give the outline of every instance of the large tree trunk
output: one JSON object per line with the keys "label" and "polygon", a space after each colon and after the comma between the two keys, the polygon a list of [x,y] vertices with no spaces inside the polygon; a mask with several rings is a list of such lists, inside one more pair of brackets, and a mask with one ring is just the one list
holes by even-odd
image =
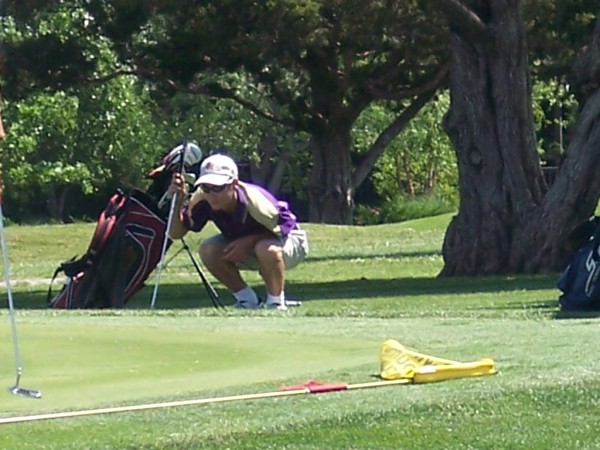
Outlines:
{"label": "large tree trunk", "polygon": [[351,224],[353,219],[354,204],[352,183],[351,179],[352,171],[350,156],[350,136],[348,128],[341,128],[336,131],[332,131],[321,134],[313,134],[311,138],[311,148],[314,164],[309,179],[309,221],[333,224]]}
{"label": "large tree trunk", "polygon": [[556,179],[545,198],[538,225],[538,232],[532,246],[525,251],[531,252],[532,269],[540,268],[551,270],[560,270],[564,267],[577,249],[588,236],[584,233],[580,233],[581,227],[595,212],[600,196],[600,178],[598,174],[600,167],[600,16],[599,14],[590,44],[586,50],[574,64],[570,78],[570,84],[578,99],[580,107],[576,129],[567,152],[567,156],[561,167]]}
{"label": "large tree trunk", "polygon": [[531,100],[524,32],[518,0],[463,1],[443,1],[453,34],[450,45],[453,63],[450,74],[451,104],[446,120],[446,129],[456,149],[459,170],[460,206],[447,231],[443,245],[444,267],[440,275],[470,275],[516,273],[531,273],[562,268],[578,244],[575,230],[594,210],[600,190],[596,169],[600,155],[600,126],[598,122],[600,99],[590,98],[583,109],[577,136],[572,143],[567,159],[548,194],[535,146],[531,109]]}
{"label": "large tree trunk", "polygon": [[48,194],[48,211],[52,220],[62,223],[64,223],[66,218],[66,202],[68,194],[70,189],[68,186],[58,187],[54,184],[50,184]]}
{"label": "large tree trunk", "polygon": [[452,65],[450,75],[451,106],[446,118],[445,126],[457,154],[459,178],[460,206],[446,233],[443,248],[445,264],[441,275],[462,275],[493,274],[516,271],[523,263],[517,243],[542,202],[544,183],[539,160],[535,148],[525,41],[518,0],[480,2],[469,22],[463,22],[460,15],[450,16]]}

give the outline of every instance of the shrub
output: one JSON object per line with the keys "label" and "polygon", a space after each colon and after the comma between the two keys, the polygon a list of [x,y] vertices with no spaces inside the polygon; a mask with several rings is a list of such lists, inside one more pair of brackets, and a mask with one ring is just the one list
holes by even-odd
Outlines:
{"label": "shrub", "polygon": [[397,195],[396,197],[385,203],[380,207],[375,207],[367,205],[357,205],[355,209],[354,222],[357,225],[370,225],[400,222],[438,215],[451,212],[456,210],[457,205],[452,201],[435,195],[429,196],[407,197],[408,196]]}

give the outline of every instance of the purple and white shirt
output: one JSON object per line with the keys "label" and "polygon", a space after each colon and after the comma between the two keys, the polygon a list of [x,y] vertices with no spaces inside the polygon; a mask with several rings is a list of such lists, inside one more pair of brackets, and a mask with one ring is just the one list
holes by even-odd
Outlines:
{"label": "purple and white shirt", "polygon": [[262,232],[266,230],[271,232],[281,239],[285,239],[291,230],[297,228],[297,218],[290,210],[287,202],[279,201],[268,191],[260,186],[239,181],[236,187],[236,193],[237,203],[233,214],[219,210],[213,210],[206,199],[206,195],[200,188],[196,190],[183,210],[183,223],[186,228],[192,231],[200,231],[210,219],[225,237],[230,240]]}

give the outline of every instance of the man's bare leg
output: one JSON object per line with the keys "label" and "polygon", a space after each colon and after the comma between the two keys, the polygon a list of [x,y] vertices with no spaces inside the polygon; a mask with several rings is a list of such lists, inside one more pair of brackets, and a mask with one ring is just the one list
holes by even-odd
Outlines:
{"label": "man's bare leg", "polygon": [[255,246],[255,252],[259,265],[259,271],[265,283],[267,291],[267,306],[272,306],[285,308],[285,296],[284,292],[285,274],[285,265],[283,257],[283,249],[279,241],[270,239],[266,239],[258,242]]}
{"label": "man's bare leg", "polygon": [[199,253],[203,263],[213,276],[214,276],[232,292],[236,292],[244,288],[246,284],[242,278],[239,270],[234,263],[226,261],[223,257],[223,248],[219,246],[208,243],[202,243],[200,246]]}

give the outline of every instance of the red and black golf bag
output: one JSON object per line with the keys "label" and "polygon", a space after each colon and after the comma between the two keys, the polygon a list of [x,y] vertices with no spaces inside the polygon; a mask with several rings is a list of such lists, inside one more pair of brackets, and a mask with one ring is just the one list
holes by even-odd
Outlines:
{"label": "red and black golf bag", "polygon": [[142,287],[149,274],[159,262],[166,229],[166,220],[162,217],[154,199],[144,192],[134,189],[127,196],[122,192],[115,193],[100,216],[88,249],[82,257],[61,263],[54,274],[53,279],[62,271],[66,277],[66,282],[58,294],[51,299],[51,289],[48,293],[48,307],[60,309],[96,308],[120,308]]}
{"label": "red and black golf bag", "polygon": [[[144,283],[161,259],[169,212],[160,199],[167,190],[173,170],[183,170],[184,163],[187,169],[201,160],[201,150],[193,144],[185,144],[175,148],[164,158],[161,167],[151,172],[152,184],[146,192],[134,188],[128,195],[119,190],[112,196],[99,216],[97,225],[87,250],[83,256],[61,263],[54,273],[53,280],[63,271],[67,279],[60,291],[53,297],[51,281],[47,297],[48,306],[55,309],[120,308],[137,292],[143,287]],[[170,239],[166,245],[170,247]]]}

